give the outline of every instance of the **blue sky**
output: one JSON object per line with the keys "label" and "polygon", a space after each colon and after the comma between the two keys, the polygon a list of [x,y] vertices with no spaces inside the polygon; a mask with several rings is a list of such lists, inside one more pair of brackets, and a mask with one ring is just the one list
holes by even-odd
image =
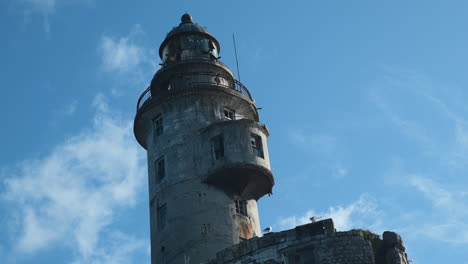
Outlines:
{"label": "blue sky", "polygon": [[310,215],[333,217],[338,230],[365,228],[379,233],[393,229],[404,237],[409,257],[415,263],[468,263],[468,74],[467,1],[195,1],[5,0],[0,3],[0,27],[3,37],[0,43],[0,73],[3,94],[0,109],[3,126],[0,139],[0,257],[4,263],[149,263],[149,223],[145,153],[133,137],[132,124],[137,100],[159,66],[157,51],[166,33],[180,22],[180,16],[186,11],[192,14],[195,22],[205,26],[220,41],[222,61],[235,70],[232,34],[236,35],[242,81],[252,93],[260,110],[261,119],[270,129],[269,149],[276,182],[273,196],[262,198],[259,203],[261,222],[277,231],[307,222]]}

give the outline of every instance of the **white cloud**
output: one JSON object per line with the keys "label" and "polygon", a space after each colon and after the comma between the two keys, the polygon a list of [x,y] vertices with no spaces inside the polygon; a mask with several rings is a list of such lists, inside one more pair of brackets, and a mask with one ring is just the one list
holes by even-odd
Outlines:
{"label": "white cloud", "polygon": [[310,223],[310,216],[319,216],[323,219],[332,218],[336,229],[340,231],[348,230],[354,228],[360,228],[371,229],[380,232],[381,218],[382,213],[378,208],[376,200],[372,197],[364,194],[357,200],[346,206],[337,206],[328,208],[328,210],[323,212],[317,212],[313,210],[309,210],[305,214],[298,216],[292,216],[280,219],[277,223],[278,226],[281,230],[293,228],[296,226]]}
{"label": "white cloud", "polygon": [[24,216],[23,221],[24,231],[24,235],[20,238],[19,245],[20,250],[27,252],[30,252],[43,247],[48,244],[51,240],[57,239],[57,232],[50,226],[43,222],[38,221],[44,221],[44,219],[39,219],[35,211],[30,207],[25,206],[23,209]]}
{"label": "white cloud", "polygon": [[157,56],[156,52],[153,48],[148,48],[147,38],[146,34],[140,25],[134,25],[130,31],[126,36],[112,36],[105,34],[102,36],[97,49],[101,59],[101,64],[103,71],[111,74],[112,79],[115,79],[115,83],[111,89],[112,95],[122,95],[130,87],[142,90],[148,86],[148,82],[154,74],[158,67],[156,60]]}
{"label": "white cloud", "polygon": [[141,240],[119,232],[115,232],[110,234],[107,247],[103,249],[96,250],[94,258],[91,260],[78,260],[73,262],[72,264],[83,264],[87,263],[98,264],[119,264],[136,263],[137,261],[132,257],[136,253],[140,253],[146,251],[149,244],[148,241]]}
{"label": "white cloud", "polygon": [[102,238],[111,224],[115,222],[115,214],[135,205],[138,194],[144,192],[145,174],[144,156],[133,138],[131,121],[121,119],[102,110],[108,108],[102,99],[95,99],[95,106],[98,110],[91,129],[81,132],[52,149],[50,153],[40,158],[21,162],[18,170],[2,177],[6,179],[2,199],[8,203],[9,216],[19,213],[21,224],[16,225],[13,231],[17,237],[17,251],[28,253],[33,253],[39,250],[55,246],[65,246],[70,248],[81,261],[89,263],[96,259],[104,259],[98,250],[104,250]]}
{"label": "white cloud", "polygon": [[105,35],[102,37],[99,49],[101,53],[103,62],[103,66],[105,70],[110,72],[115,71],[129,71],[134,69],[138,66],[145,60],[147,55],[145,49],[139,45],[134,40],[135,36],[142,33],[140,26],[136,25],[132,30],[129,36],[123,37],[112,37]]}

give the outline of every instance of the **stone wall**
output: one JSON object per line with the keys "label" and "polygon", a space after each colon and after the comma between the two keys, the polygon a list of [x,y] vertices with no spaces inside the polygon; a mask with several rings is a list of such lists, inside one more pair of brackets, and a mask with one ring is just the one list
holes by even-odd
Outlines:
{"label": "stone wall", "polygon": [[218,253],[216,259],[212,260],[209,264],[223,264],[227,263],[238,264],[247,264],[251,263],[260,264],[347,264],[375,264],[373,249],[370,241],[365,239],[359,231],[335,232],[331,218],[326,220],[299,226],[293,229],[276,233],[270,233],[261,238],[254,238],[226,249]]}

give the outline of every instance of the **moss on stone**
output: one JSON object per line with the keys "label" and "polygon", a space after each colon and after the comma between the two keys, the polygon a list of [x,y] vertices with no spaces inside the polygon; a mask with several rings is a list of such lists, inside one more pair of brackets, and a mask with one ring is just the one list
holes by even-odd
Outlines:
{"label": "moss on stone", "polygon": [[369,230],[359,229],[354,229],[350,231],[353,231],[358,232],[363,238],[372,242],[372,240],[379,239],[380,241],[380,236],[378,234],[374,233]]}
{"label": "moss on stone", "polygon": [[371,242],[371,243],[374,253],[375,264],[386,264],[384,256],[383,241],[378,234],[372,232],[368,230],[360,229],[354,229],[350,231],[355,231],[359,233],[363,238]]}

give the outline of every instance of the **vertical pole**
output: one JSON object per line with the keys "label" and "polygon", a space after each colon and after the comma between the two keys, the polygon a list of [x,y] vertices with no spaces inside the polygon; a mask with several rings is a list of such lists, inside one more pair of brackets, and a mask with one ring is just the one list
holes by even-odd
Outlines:
{"label": "vertical pole", "polygon": [[237,68],[238,80],[241,81],[240,73],[239,68],[238,60],[237,51],[235,39],[234,33],[233,35],[233,40],[235,53],[236,63]]}

